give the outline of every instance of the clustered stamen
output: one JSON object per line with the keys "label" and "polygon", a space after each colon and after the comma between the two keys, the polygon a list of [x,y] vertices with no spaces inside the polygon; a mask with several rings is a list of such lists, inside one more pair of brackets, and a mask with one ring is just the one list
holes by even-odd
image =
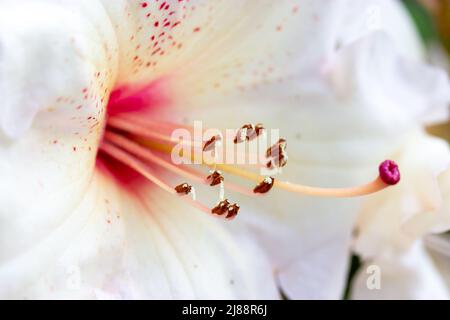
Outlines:
{"label": "clustered stamen", "polygon": [[[172,141],[171,132],[180,126],[173,124],[153,121],[128,115],[118,115],[108,120],[103,142],[100,147],[100,151],[112,157],[136,171],[162,189],[170,193],[183,196],[189,194],[193,197],[180,197],[185,201],[204,212],[229,219],[236,217],[241,207],[225,198],[225,188],[250,196],[258,196],[268,193],[274,186],[298,194],[329,197],[350,197],[368,195],[400,182],[400,174],[397,164],[393,161],[387,160],[379,165],[379,176],[373,181],[365,185],[349,188],[323,188],[300,185],[277,179],[271,176],[262,177],[258,174],[230,165],[213,162],[211,173],[206,176],[201,172],[183,165],[176,165],[164,157],[153,153],[153,151],[171,154],[173,146],[179,141]],[[194,187],[185,181],[173,188],[158,178],[150,168],[148,164],[154,164],[184,178],[213,187],[219,185],[219,201],[211,208],[197,201]],[[261,166],[271,169],[283,168],[287,163],[287,140],[282,138],[266,150],[265,159],[260,163],[256,164],[257,168]],[[233,141],[235,144],[253,140],[261,136],[265,129],[261,123],[255,125],[249,124],[243,125],[237,132]],[[200,152],[216,151],[222,147],[222,135],[215,135],[205,142],[201,141],[186,142],[191,147],[199,146]],[[233,183],[225,182],[223,172],[249,180],[255,181],[256,185],[252,190]],[[188,126],[183,127],[193,132],[193,128]]]}
{"label": "clustered stamen", "polygon": [[226,199],[221,201],[213,208],[212,208],[211,212],[216,215],[222,216],[226,214],[225,218],[228,219],[232,219],[237,216],[240,206],[236,204],[237,203],[232,204],[227,200],[229,199]]}

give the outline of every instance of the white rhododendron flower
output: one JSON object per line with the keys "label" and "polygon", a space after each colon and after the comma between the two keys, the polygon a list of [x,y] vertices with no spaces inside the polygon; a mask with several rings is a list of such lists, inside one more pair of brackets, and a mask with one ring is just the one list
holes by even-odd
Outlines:
{"label": "white rhododendron flower", "polygon": [[[250,0],[246,1],[204,0],[142,1],[120,0],[48,0],[10,1],[0,1],[0,208],[0,298],[250,298],[279,299],[281,290],[289,298],[342,298],[351,247],[364,257],[382,261],[380,267],[391,265],[423,234],[448,230],[449,210],[442,209],[448,199],[437,179],[449,165],[448,144],[424,134],[424,124],[447,119],[450,86],[445,72],[423,64],[423,53],[414,29],[398,1]],[[248,124],[263,123],[265,128],[277,128],[284,139],[273,146],[282,153],[271,160],[271,167],[284,167],[281,175],[261,181],[260,176],[234,164],[216,165],[223,173],[212,172],[209,181],[207,166],[194,167],[174,164],[169,155],[174,143],[170,134],[179,127],[191,133],[194,121],[203,122],[203,128],[236,129]],[[239,136],[256,141],[263,138],[253,126]],[[383,191],[400,180],[396,163],[384,159],[394,159],[402,169],[402,183]],[[422,270],[435,280],[433,267]],[[288,144],[289,161],[285,153],[285,140]],[[218,142],[211,138],[203,146]]]}

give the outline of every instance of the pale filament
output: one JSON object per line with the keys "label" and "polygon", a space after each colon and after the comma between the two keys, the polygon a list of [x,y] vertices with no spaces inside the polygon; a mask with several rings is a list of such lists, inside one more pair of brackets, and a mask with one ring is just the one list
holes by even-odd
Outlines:
{"label": "pale filament", "polygon": [[[159,187],[170,194],[177,195],[177,193],[174,188],[168,185],[158,178],[154,176],[146,165],[140,161],[119,148],[108,142],[103,142],[100,147],[100,150],[133,169],[147,179],[152,182]],[[185,197],[181,196],[180,198],[203,212],[209,214],[211,213],[210,208],[199,202],[189,197]]]}
{"label": "pale filament", "polygon": [[[148,129],[137,123],[130,122],[124,119],[118,117],[114,117],[108,121],[108,125],[114,128],[132,133],[133,134],[146,138],[155,139],[167,142],[174,143],[178,143],[180,142],[166,135],[156,132],[153,130]],[[193,143],[190,141],[181,141],[181,143],[190,146],[201,148],[203,143],[195,141]]]}
{"label": "pale filament", "polygon": [[[187,170],[175,165],[164,159],[153,154],[153,152],[137,143],[122,136],[118,134],[109,131],[105,131],[105,140],[111,142],[120,147],[128,152],[162,167],[172,172],[188,179],[204,184],[208,184],[204,177],[202,173],[192,169]],[[242,194],[256,196],[251,190],[246,189],[242,187],[229,182],[225,182],[225,187],[229,189]]]}
{"label": "pale filament", "polygon": [[[159,127],[164,128],[171,132],[176,129],[183,128],[193,132],[194,128],[194,127],[190,125],[173,123],[165,121],[154,120],[148,117],[143,118],[132,114],[130,113],[126,113],[115,116],[132,122],[138,123],[146,127],[150,125]],[[202,133],[206,130],[204,129]]]}
{"label": "pale filament", "polygon": [[[158,140],[174,144],[175,143],[180,143],[184,145],[194,147],[194,155],[201,157],[203,153],[202,154],[203,141],[179,141],[173,138],[169,135],[164,134],[157,132],[155,132],[155,128],[159,128],[161,125],[161,123],[151,122],[153,123],[152,127],[148,127],[147,119],[143,120],[136,117],[125,116],[116,116],[108,120],[108,126],[117,129],[145,138]],[[265,167],[265,163],[258,163],[256,164],[252,164],[249,166]],[[237,151],[236,157],[250,155],[249,153],[243,154]],[[194,127],[184,126],[187,129],[192,131]],[[172,131],[178,127],[171,127]],[[172,124],[164,124],[170,126]],[[256,156],[257,160],[260,158]],[[218,150],[216,149],[216,155]]]}
{"label": "pale filament", "polygon": [[[328,197],[354,197],[368,195],[381,190],[389,186],[389,185],[385,183],[378,177],[374,180],[366,184],[354,187],[344,188],[327,188],[315,187],[297,184],[286,181],[274,180],[274,186],[287,191],[311,196]],[[217,167],[221,170],[239,177],[257,182],[261,181],[265,177],[231,166],[222,164],[218,164]]]}

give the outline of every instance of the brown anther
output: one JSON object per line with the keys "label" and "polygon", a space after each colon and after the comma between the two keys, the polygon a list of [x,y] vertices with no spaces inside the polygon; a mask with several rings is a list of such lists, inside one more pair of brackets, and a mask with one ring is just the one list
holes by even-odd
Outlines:
{"label": "brown anther", "polygon": [[247,131],[247,140],[251,141],[252,140],[253,140],[259,136],[264,132],[264,128],[262,124],[260,122],[253,127],[252,125],[252,129]]}
{"label": "brown anther", "polygon": [[213,150],[215,147],[216,142],[217,142],[221,141],[221,137],[220,135],[216,135],[212,137],[204,144],[203,149],[204,152]]}
{"label": "brown anther", "polygon": [[280,168],[280,167],[284,167],[287,163],[287,159],[288,159],[286,151],[287,145],[287,143],[285,139],[279,139],[274,145],[267,149],[266,153],[266,157],[271,158],[267,164],[266,163],[267,168],[272,169],[275,167]]}
{"label": "brown anther", "polygon": [[266,153],[266,157],[278,157],[278,155],[286,152],[287,145],[287,141],[285,139],[281,138],[273,145],[269,148],[267,149]]}
{"label": "brown anther", "polygon": [[192,190],[192,186],[186,183],[183,183],[175,187],[175,191],[180,194],[189,194]]}
{"label": "brown anther", "polygon": [[238,131],[234,140],[235,144],[243,142],[246,140],[250,141],[254,139],[263,133],[264,129],[263,124],[259,123],[255,126],[251,124],[246,124],[241,127]]}
{"label": "brown anther", "polygon": [[210,184],[210,186],[215,186],[219,184],[224,181],[224,177],[222,175],[220,171],[216,170],[213,173],[207,177],[207,180]]}
{"label": "brown anther", "polygon": [[287,155],[283,154],[282,153],[279,157],[271,159],[271,160],[267,162],[266,167],[269,169],[279,168],[284,167],[287,163],[287,159],[288,161]]}
{"label": "brown anther", "polygon": [[219,202],[211,211],[213,214],[222,215],[228,212],[228,209],[230,205],[230,202],[226,199],[224,200]]}
{"label": "brown anther", "polygon": [[229,206],[228,207],[228,215],[227,213],[226,219],[228,219],[230,220],[237,216],[238,212],[239,212],[240,206],[235,203]]}
{"label": "brown anther", "polygon": [[255,187],[253,191],[255,193],[262,193],[260,194],[266,193],[271,190],[274,184],[274,178],[270,177],[267,177]]}
{"label": "brown anther", "polygon": [[245,124],[240,128],[236,134],[234,141],[235,144],[243,142],[249,139],[249,133],[254,132],[254,128],[252,124]]}
{"label": "brown anther", "polygon": [[263,125],[264,124],[259,123],[257,124],[256,124],[255,128],[256,136],[260,136],[264,131],[265,129]]}

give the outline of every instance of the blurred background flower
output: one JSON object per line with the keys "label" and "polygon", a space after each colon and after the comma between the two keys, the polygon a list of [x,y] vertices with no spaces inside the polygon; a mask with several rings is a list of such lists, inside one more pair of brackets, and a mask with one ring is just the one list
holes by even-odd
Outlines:
{"label": "blurred background flower", "polygon": [[[417,241],[410,250],[399,254],[394,258],[385,253],[376,262],[384,272],[386,282],[383,290],[367,290],[367,269],[374,261],[363,263],[359,255],[354,255],[351,261],[348,282],[345,297],[377,299],[401,298],[424,299],[441,298],[446,296],[450,287],[450,232],[426,236],[424,241]],[[450,0],[403,0],[402,2],[414,22],[426,50],[426,57],[429,62],[450,72]],[[431,125],[426,128],[429,133],[450,142],[450,121]],[[448,169],[440,178],[445,203],[441,209],[442,213],[447,214],[449,209],[448,201],[450,186]],[[421,292],[416,288],[424,288]]]}

